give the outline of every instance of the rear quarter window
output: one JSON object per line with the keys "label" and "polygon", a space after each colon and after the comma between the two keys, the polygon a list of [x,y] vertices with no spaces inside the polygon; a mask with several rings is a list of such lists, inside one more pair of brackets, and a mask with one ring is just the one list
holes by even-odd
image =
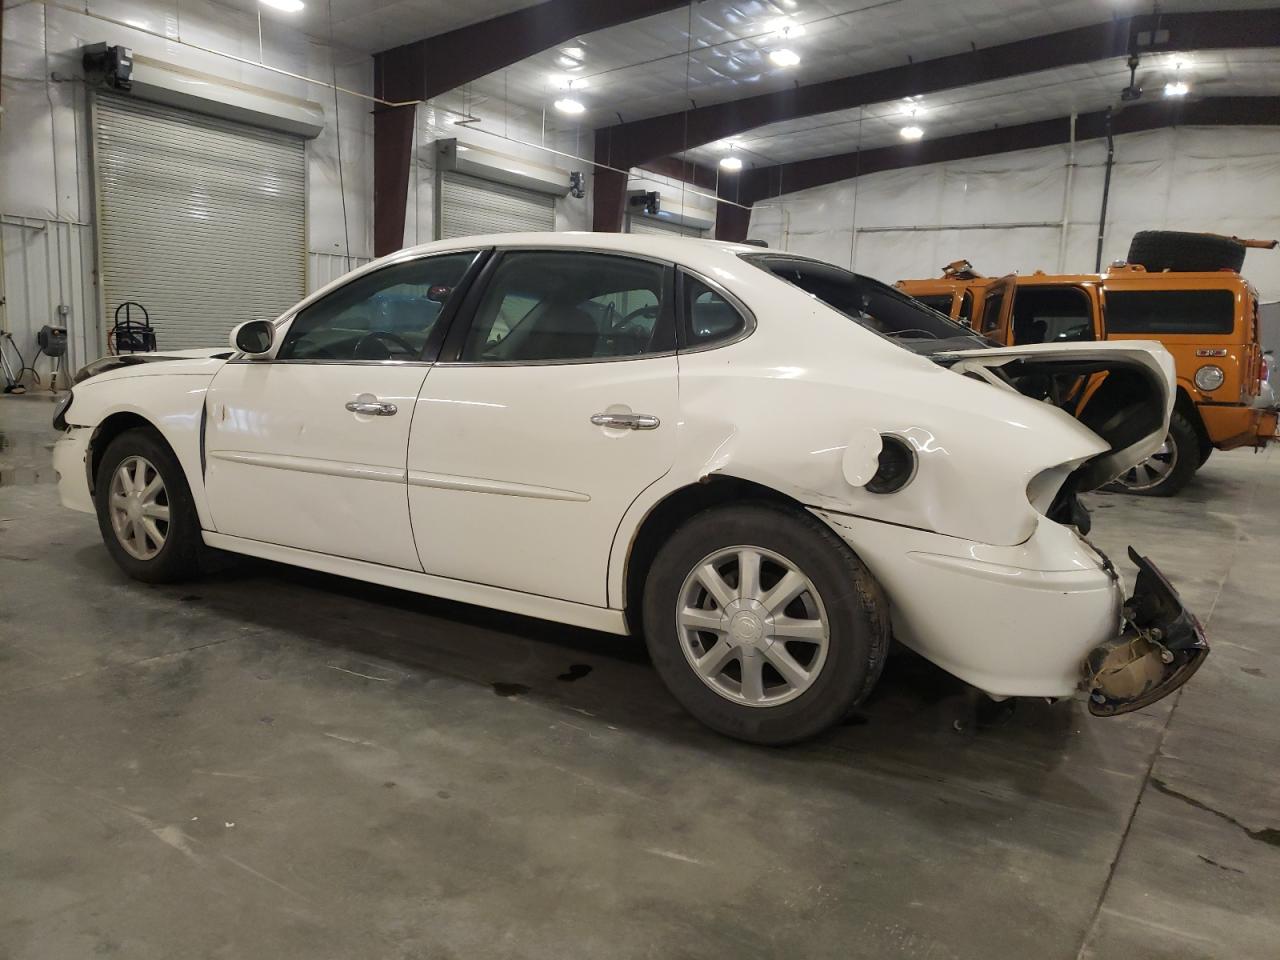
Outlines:
{"label": "rear quarter window", "polygon": [[1106,290],[1106,333],[1229,334],[1234,330],[1235,296],[1230,290],[1190,290],[1118,291]]}

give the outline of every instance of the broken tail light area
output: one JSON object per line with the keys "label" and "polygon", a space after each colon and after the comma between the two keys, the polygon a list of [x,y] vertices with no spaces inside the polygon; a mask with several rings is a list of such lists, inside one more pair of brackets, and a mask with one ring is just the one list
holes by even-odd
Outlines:
{"label": "broken tail light area", "polygon": [[1124,626],[1121,635],[1096,647],[1086,659],[1083,683],[1089,694],[1089,711],[1095,716],[1113,716],[1141,709],[1167,696],[1185,684],[1201,666],[1208,654],[1209,648],[1203,628],[1196,616],[1184,606],[1175,589],[1152,562],[1130,547],[1128,554],[1139,570],[1133,595],[1125,602],[1123,610]]}

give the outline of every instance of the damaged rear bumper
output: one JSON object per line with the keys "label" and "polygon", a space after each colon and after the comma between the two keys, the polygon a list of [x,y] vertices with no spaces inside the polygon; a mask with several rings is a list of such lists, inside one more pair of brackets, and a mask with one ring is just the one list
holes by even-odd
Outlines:
{"label": "damaged rear bumper", "polygon": [[1084,684],[1089,694],[1089,711],[1095,716],[1113,716],[1141,709],[1167,696],[1182,686],[1194,675],[1208,655],[1209,648],[1202,625],[1192,612],[1187,609],[1170,583],[1149,559],[1140,555],[1131,547],[1128,554],[1139,570],[1133,594],[1123,606],[1124,628],[1120,636],[1096,646],[1085,661]]}

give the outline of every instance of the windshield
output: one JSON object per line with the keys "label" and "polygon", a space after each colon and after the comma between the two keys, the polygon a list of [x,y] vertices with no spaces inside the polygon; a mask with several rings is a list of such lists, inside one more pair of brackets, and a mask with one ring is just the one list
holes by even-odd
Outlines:
{"label": "windshield", "polygon": [[916,352],[929,354],[942,351],[978,348],[991,344],[966,327],[920,302],[882,283],[825,262],[783,255],[762,255],[748,254],[743,259],[794,285],[863,326]]}

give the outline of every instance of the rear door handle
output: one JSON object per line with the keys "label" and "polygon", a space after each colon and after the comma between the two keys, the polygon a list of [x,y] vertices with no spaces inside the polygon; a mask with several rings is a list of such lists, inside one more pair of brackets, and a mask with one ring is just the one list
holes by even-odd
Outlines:
{"label": "rear door handle", "polygon": [[642,430],[653,430],[660,426],[660,419],[653,415],[626,413],[598,413],[589,418],[594,425],[621,429]]}
{"label": "rear door handle", "polygon": [[380,401],[376,399],[368,399],[368,395],[363,395],[359,398],[345,403],[345,409],[354,413],[371,416],[394,416],[398,411],[397,405],[393,403]]}

